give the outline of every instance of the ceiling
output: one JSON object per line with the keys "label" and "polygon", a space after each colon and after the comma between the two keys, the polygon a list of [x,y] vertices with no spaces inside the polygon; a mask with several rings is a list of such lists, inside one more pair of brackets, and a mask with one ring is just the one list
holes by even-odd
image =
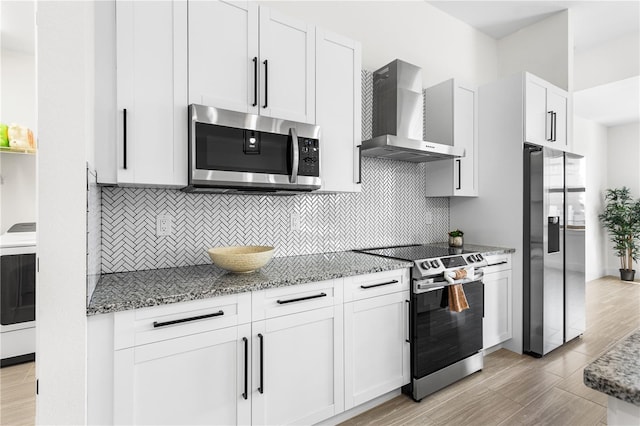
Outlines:
{"label": "ceiling", "polygon": [[640,121],[640,76],[634,77],[579,91],[573,93],[574,108],[574,114],[587,119],[601,124],[608,127],[626,124]]}
{"label": "ceiling", "polygon": [[640,1],[429,1],[430,4],[463,21],[482,32],[496,39],[502,38],[536,22],[540,21],[555,13],[566,9],[570,9],[574,35],[575,50],[579,51],[588,49],[600,43],[618,38],[624,35],[640,32]]}

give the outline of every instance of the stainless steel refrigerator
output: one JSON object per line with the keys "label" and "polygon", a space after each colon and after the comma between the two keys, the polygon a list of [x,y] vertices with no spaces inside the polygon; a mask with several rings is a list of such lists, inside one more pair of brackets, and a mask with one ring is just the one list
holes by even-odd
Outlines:
{"label": "stainless steel refrigerator", "polygon": [[542,356],[583,333],[585,326],[585,167],[583,157],[547,148],[526,144],[524,150],[524,206],[523,295],[524,352],[536,356]]}

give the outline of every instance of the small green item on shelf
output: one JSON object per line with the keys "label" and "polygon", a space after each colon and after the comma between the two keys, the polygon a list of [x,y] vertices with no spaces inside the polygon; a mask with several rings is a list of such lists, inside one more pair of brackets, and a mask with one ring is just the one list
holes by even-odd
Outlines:
{"label": "small green item on shelf", "polygon": [[5,124],[0,123],[0,147],[9,147],[8,128],[9,127]]}

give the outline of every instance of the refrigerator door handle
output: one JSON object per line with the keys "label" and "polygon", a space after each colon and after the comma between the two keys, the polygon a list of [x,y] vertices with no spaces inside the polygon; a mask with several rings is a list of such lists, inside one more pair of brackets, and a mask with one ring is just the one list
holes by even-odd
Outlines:
{"label": "refrigerator door handle", "polygon": [[548,216],[548,253],[555,253],[560,251],[560,216]]}

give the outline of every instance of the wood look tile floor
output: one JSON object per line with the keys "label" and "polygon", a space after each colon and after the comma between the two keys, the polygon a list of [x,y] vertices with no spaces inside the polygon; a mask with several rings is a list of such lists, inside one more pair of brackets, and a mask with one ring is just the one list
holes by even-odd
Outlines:
{"label": "wood look tile floor", "polygon": [[[347,421],[344,425],[600,425],[606,425],[606,396],[585,386],[582,381],[582,372],[585,366],[618,341],[640,327],[640,283],[624,283],[610,276],[587,283],[587,328],[582,337],[570,342],[541,359],[516,354],[506,350],[499,350],[485,357],[484,369],[416,403],[402,395]],[[0,425],[33,425],[35,418],[35,362],[0,369]]]}
{"label": "wood look tile floor", "polygon": [[583,336],[568,343],[544,357],[539,359],[501,349],[485,357],[484,369],[416,403],[404,394],[347,421],[343,425],[529,425],[606,425],[607,396],[584,386],[582,376],[584,367],[621,339],[640,327],[640,283],[626,283],[612,277],[606,277],[586,283],[586,299],[587,327]]}

